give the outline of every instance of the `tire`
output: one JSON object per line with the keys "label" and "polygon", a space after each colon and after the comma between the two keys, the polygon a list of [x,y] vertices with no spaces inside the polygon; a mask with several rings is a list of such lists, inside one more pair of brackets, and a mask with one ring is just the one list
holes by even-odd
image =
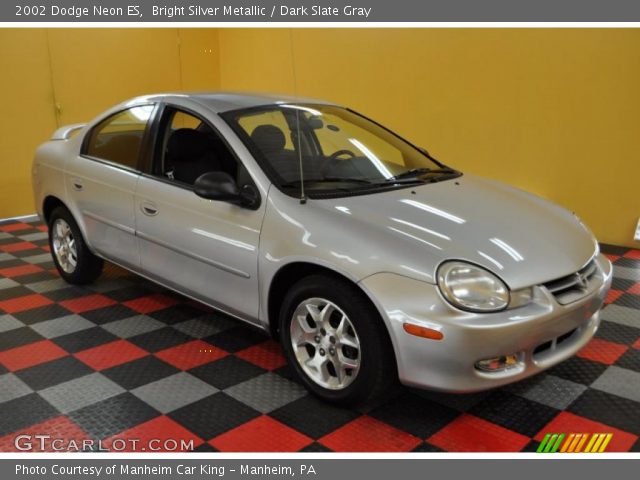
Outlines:
{"label": "tire", "polygon": [[279,317],[279,335],[288,362],[305,387],[313,394],[325,401],[343,406],[375,402],[394,391],[397,384],[397,369],[391,343],[385,326],[377,310],[356,286],[342,278],[318,274],[303,279],[294,285],[285,296]]}
{"label": "tire", "polygon": [[102,259],[94,255],[89,249],[75,220],[67,208],[60,206],[54,209],[50,216],[48,224],[49,244],[55,265],[60,275],[66,282],[79,285],[92,283],[100,276],[104,263]]}

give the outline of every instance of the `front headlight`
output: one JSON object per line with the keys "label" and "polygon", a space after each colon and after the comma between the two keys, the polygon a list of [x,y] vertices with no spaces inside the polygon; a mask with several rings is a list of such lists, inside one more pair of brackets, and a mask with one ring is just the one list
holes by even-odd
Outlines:
{"label": "front headlight", "polygon": [[502,310],[509,306],[510,298],[509,289],[498,277],[486,270],[473,264],[457,261],[450,261],[442,264],[438,270],[437,279],[440,290],[446,299],[454,306],[464,310],[475,312],[492,312]]}

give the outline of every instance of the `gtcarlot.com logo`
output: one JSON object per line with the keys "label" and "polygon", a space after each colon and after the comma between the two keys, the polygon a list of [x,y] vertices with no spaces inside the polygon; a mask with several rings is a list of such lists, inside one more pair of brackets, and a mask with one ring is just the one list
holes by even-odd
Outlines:
{"label": "gtcarlot.com logo", "polygon": [[537,453],[604,453],[613,436],[613,433],[572,433],[567,435],[563,433],[547,433],[544,437],[537,450]]}

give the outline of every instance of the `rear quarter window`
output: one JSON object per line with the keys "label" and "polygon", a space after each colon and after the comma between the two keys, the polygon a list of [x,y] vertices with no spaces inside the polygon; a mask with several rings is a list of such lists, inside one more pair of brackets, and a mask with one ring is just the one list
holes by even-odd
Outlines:
{"label": "rear quarter window", "polygon": [[154,105],[145,105],[131,108],[115,114],[102,121],[92,129],[89,139],[85,145],[83,154],[137,170],[138,160],[144,134],[152,114]]}

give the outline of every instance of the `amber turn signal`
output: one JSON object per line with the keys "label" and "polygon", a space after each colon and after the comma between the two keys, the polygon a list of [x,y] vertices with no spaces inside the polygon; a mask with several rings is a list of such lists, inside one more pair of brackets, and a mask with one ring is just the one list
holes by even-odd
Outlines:
{"label": "amber turn signal", "polygon": [[439,340],[443,339],[444,335],[439,331],[432,329],[408,323],[404,323],[403,328],[408,334],[424,338],[435,340]]}

